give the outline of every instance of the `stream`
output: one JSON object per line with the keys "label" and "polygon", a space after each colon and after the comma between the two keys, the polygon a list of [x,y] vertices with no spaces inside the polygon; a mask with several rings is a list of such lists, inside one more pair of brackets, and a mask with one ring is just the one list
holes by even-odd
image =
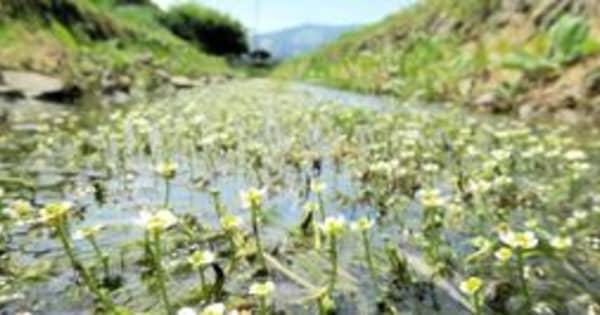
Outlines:
{"label": "stream", "polygon": [[[380,120],[393,119],[397,111],[405,112],[419,124],[430,126],[435,122],[467,126],[493,120],[507,130],[512,129],[510,119],[476,115],[440,105],[398,104],[397,100],[336,90],[302,83],[288,84],[263,80],[249,80],[178,92],[170,96],[116,109],[102,109],[90,104],[74,108],[39,103],[23,104],[9,110],[8,122],[0,126],[0,185],[12,199],[28,199],[38,208],[50,202],[71,201],[79,211],[70,223],[71,230],[100,224],[105,228],[98,237],[98,244],[111,256],[111,268],[122,277],[122,286],[113,293],[114,301],[135,311],[160,314],[159,299],[147,293],[151,290],[143,279],[144,267],[138,263],[144,230],[138,223],[140,211],[164,206],[167,192],[163,181],[155,175],[154,166],[163,160],[172,160],[178,165],[177,176],[170,184],[166,205],[181,217],[192,215],[207,236],[219,228],[219,216],[215,213],[211,191],[218,191],[223,205],[230,213],[246,219],[249,213],[240,206],[239,192],[252,187],[268,187],[264,232],[267,251],[293,273],[317,287],[326,279],[327,260],[323,253],[301,250],[307,247],[297,235],[304,214],[303,203],[316,200],[309,192],[308,178],[316,177],[327,186],[323,204],[328,213],[352,221],[364,215],[377,220],[378,229],[372,240],[372,247],[382,249],[390,242],[399,246],[412,270],[415,285],[405,286],[383,276],[380,284],[393,289],[391,302],[401,314],[468,314],[469,300],[458,290],[458,282],[466,275],[462,269],[449,277],[432,279],[434,272],[414,245],[411,235],[420,229],[423,210],[415,198],[405,198],[380,182],[371,178],[372,186],[363,185],[355,173],[378,163],[360,156],[386,159],[387,149],[374,146],[386,143],[384,126],[376,125],[370,115],[382,115]],[[75,286],[76,276],[69,266],[59,242],[37,223],[10,226],[10,244],[8,248],[13,265],[24,268],[20,277],[0,303],[0,314],[11,314],[26,310],[36,314],[92,314],[93,300]],[[339,314],[376,314],[381,307],[365,266],[361,262],[362,250],[356,237],[348,236],[341,240],[339,294],[336,298]],[[278,288],[273,299],[277,308],[293,314],[314,314],[314,308],[303,302],[312,292],[281,272],[272,276]],[[167,246],[171,249],[167,263],[171,272],[169,292],[182,300],[198,282],[195,276],[181,271],[187,250],[181,246],[183,234],[174,232]],[[448,229],[441,234],[458,256],[468,256],[474,249],[466,243],[471,234],[459,229]],[[225,290],[232,296],[245,298],[250,271],[246,270],[227,280]],[[425,143],[434,137],[454,137],[461,127],[442,127],[430,130],[414,139]],[[598,158],[597,130],[588,129],[582,146],[592,162]],[[78,254],[86,263],[94,260],[94,249],[84,240],[73,240]],[[445,195],[452,195],[444,174],[419,180],[431,183]],[[531,127],[535,135],[549,129],[560,130],[560,136],[573,134],[575,139],[582,139],[578,132],[542,124]],[[452,156],[428,157],[424,157],[452,171]],[[599,290],[600,281],[595,270],[586,281],[588,287]],[[379,249],[374,257],[385,273],[386,255]],[[465,223],[471,229],[489,237],[491,230]],[[336,124],[320,123],[324,116],[339,120]],[[368,187],[381,187],[382,200]],[[436,117],[442,111],[451,111],[450,118]],[[217,252],[222,245],[218,242],[207,242]],[[337,155],[323,153],[339,151],[345,160],[339,161]],[[549,165],[548,176],[557,176]],[[596,260],[580,266],[596,266]],[[190,128],[190,141],[183,137]],[[598,173],[595,164],[589,175]],[[405,129],[411,128],[410,122],[403,122]],[[507,220],[519,222],[518,215]],[[305,106],[311,113],[302,113]],[[358,142],[357,148],[347,146]],[[224,266],[226,256],[220,255]],[[360,147],[361,142],[372,146]]]}

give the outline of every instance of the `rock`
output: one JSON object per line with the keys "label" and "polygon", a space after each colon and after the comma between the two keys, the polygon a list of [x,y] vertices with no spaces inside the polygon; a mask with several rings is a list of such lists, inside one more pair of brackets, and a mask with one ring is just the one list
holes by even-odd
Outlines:
{"label": "rock", "polygon": [[554,118],[559,121],[568,124],[575,125],[579,123],[583,120],[583,118],[580,113],[579,113],[575,110],[566,108],[564,109],[559,110],[554,114]]}
{"label": "rock", "polygon": [[600,95],[600,69],[595,69],[595,70],[588,74],[585,79],[584,86],[584,94],[588,97],[594,97]]}
{"label": "rock", "polygon": [[508,107],[506,103],[502,101],[498,95],[494,93],[487,93],[478,97],[473,103],[476,108],[482,110],[496,113],[501,112],[508,110]]}
{"label": "rock", "polygon": [[5,86],[1,85],[0,86],[0,96],[6,100],[9,101],[13,101],[23,99],[26,97],[24,93],[20,90]]}
{"label": "rock", "polygon": [[10,71],[2,71],[0,74],[1,80],[4,84],[2,88],[3,94],[15,97],[21,97],[61,103],[72,103],[78,98],[82,96],[82,91],[79,87],[72,85],[67,85],[60,79],[32,72]]}
{"label": "rock", "polygon": [[187,89],[195,87],[203,86],[204,84],[200,81],[191,79],[187,77],[181,76],[173,76],[171,77],[170,78],[170,82],[175,88],[180,89]]}
{"label": "rock", "polygon": [[129,93],[132,85],[133,81],[130,76],[126,75],[116,75],[110,72],[104,72],[101,79],[100,86],[101,84],[102,93],[105,95],[110,95],[114,94],[118,92]]}
{"label": "rock", "polygon": [[519,118],[525,120],[529,120],[537,117],[538,115],[537,111],[536,110],[536,106],[532,104],[525,104],[521,106],[520,106],[518,110],[518,114]]}

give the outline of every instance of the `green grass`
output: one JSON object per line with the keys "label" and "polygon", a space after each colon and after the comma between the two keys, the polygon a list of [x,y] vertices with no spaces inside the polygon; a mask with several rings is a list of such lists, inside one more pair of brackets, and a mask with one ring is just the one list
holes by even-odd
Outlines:
{"label": "green grass", "polygon": [[[566,66],[579,59],[598,53],[598,45],[591,35],[589,21],[582,17],[565,15],[548,29],[525,28],[503,33],[490,16],[499,11],[500,0],[472,0],[458,1],[436,0],[422,0],[411,5],[382,21],[345,35],[337,41],[314,53],[285,62],[272,73],[275,77],[308,81],[367,92],[388,93],[407,98],[414,97],[425,100],[439,100],[462,101],[472,96],[473,89],[489,89],[489,85],[501,86],[518,84],[520,80]],[[520,42],[514,39],[521,32],[534,34]],[[492,83],[482,79],[488,72],[493,74]]]}
{"label": "green grass", "polygon": [[[212,56],[174,35],[158,21],[162,13],[154,5],[115,5],[115,0],[66,0],[62,2],[73,15],[82,18],[67,23],[58,15],[49,20],[44,18],[44,2],[22,2],[10,0],[0,7],[0,66],[7,68],[23,68],[60,75],[78,81],[77,76],[85,70],[106,70],[140,72],[137,61],[151,54],[153,68],[160,68],[175,74],[196,75],[222,73],[232,71],[223,58]],[[16,8],[14,13],[11,8]]]}

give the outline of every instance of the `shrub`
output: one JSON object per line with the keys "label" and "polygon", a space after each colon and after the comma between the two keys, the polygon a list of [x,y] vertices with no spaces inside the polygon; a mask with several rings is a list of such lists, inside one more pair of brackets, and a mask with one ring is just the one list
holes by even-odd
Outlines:
{"label": "shrub", "polygon": [[193,4],[183,4],[174,7],[160,17],[160,21],[177,36],[187,41],[190,41],[203,50],[211,54],[222,55],[238,55],[248,51],[248,46],[245,31],[239,22],[226,15],[220,13],[214,10]]}
{"label": "shrub", "polygon": [[597,43],[590,37],[590,26],[584,18],[578,16],[564,15],[550,28],[549,35],[551,43],[550,52],[550,58],[562,64],[571,62],[583,56],[593,53],[597,48]]}

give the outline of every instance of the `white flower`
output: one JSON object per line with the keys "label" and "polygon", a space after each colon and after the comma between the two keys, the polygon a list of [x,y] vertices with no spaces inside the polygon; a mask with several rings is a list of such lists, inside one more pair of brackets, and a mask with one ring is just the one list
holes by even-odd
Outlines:
{"label": "white flower", "polygon": [[424,208],[428,209],[441,207],[444,203],[444,199],[442,198],[441,198],[439,190],[435,189],[425,189],[421,191],[420,195],[420,199],[422,204]]}
{"label": "white flower", "polygon": [[568,237],[562,237],[558,236],[553,238],[550,241],[550,245],[554,248],[558,250],[564,250],[571,247],[573,245],[573,241],[572,238]]}
{"label": "white flower", "polygon": [[586,159],[587,156],[586,156],[585,152],[584,152],[580,150],[571,150],[565,153],[565,158],[570,161],[580,161]]}
{"label": "white flower", "polygon": [[471,277],[461,282],[460,286],[460,290],[464,293],[470,295],[474,295],[480,291],[483,285],[483,281],[480,278],[476,277]]}
{"label": "white flower", "polygon": [[264,197],[266,194],[266,189],[261,189],[251,188],[247,190],[240,192],[240,197],[242,204],[243,209],[251,209],[260,208],[263,202]]}
{"label": "white flower", "polygon": [[222,229],[226,231],[231,231],[236,229],[240,227],[241,223],[241,219],[238,217],[230,214],[226,214],[228,215],[223,216],[220,221]]}
{"label": "white flower", "polygon": [[327,187],[325,183],[320,181],[312,180],[310,183],[310,189],[313,193],[318,194],[322,193]]}
{"label": "white flower", "polygon": [[165,162],[158,164],[155,169],[155,170],[158,174],[164,178],[169,180],[174,178],[176,175],[177,168],[177,164],[170,162]]}
{"label": "white flower", "polygon": [[370,229],[374,226],[375,221],[366,217],[362,217],[356,221],[351,223],[351,229],[355,231],[362,232],[366,231]]}
{"label": "white flower", "polygon": [[321,230],[327,235],[330,236],[336,236],[340,235],[344,232],[345,228],[346,220],[342,217],[327,217],[324,222],[320,225]]}
{"label": "white flower", "polygon": [[264,283],[256,283],[252,284],[249,290],[249,294],[260,297],[267,297],[271,295],[274,291],[275,290],[275,286],[273,282],[269,281],[268,281]]}
{"label": "white flower", "polygon": [[102,225],[94,225],[96,226],[82,228],[76,231],[74,234],[73,238],[76,240],[89,239],[94,237],[105,227]]}
{"label": "white flower", "polygon": [[63,202],[61,203],[55,203],[46,205],[44,208],[40,210],[40,214],[42,221],[43,221],[49,224],[54,224],[58,223],[62,220],[67,218],[70,210],[72,209],[72,204],[69,202]]}
{"label": "white flower", "polygon": [[428,163],[423,165],[423,171],[427,172],[428,173],[434,173],[438,172],[440,168],[439,165],[432,163]]}
{"label": "white flower", "polygon": [[495,252],[494,255],[499,261],[503,263],[506,262],[511,259],[512,255],[512,251],[510,248],[506,247],[502,247]]}
{"label": "white flower", "polygon": [[32,213],[33,209],[33,208],[29,202],[22,200],[17,200],[10,203],[10,204],[5,210],[4,208],[4,213],[11,218],[16,219],[22,219],[26,217]]}
{"label": "white flower", "polygon": [[500,238],[503,243],[513,248],[530,249],[535,248],[538,244],[538,240],[534,233],[529,231],[521,233],[516,233],[512,231],[507,231],[500,234]]}
{"label": "white flower", "polygon": [[183,307],[185,308],[181,308],[177,313],[177,315],[197,315],[197,312],[193,309],[189,307]]}
{"label": "white flower", "polygon": [[194,267],[194,268],[198,268],[206,266],[212,264],[216,259],[216,255],[212,252],[207,250],[205,251],[197,251],[193,253],[189,258],[188,256],[188,263]]}
{"label": "white flower", "polygon": [[167,229],[176,224],[177,224],[178,220],[174,214],[168,210],[161,210],[155,213],[152,213],[145,211],[140,212],[140,218],[138,223],[145,227],[148,231],[155,232],[161,232]]}
{"label": "white flower", "polygon": [[221,315],[225,314],[225,305],[222,303],[214,303],[204,308],[200,315]]}

